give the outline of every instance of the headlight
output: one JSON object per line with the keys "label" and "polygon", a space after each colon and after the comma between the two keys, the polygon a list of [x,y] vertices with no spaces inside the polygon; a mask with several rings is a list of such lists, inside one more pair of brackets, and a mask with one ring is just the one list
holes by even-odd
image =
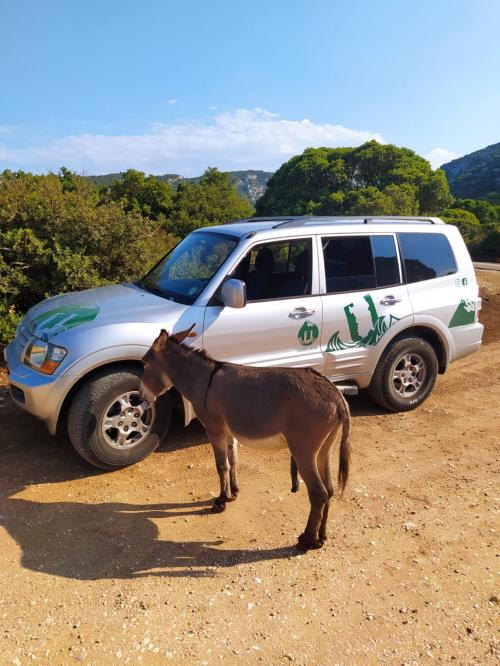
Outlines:
{"label": "headlight", "polygon": [[35,338],[29,344],[24,355],[23,363],[45,374],[53,374],[61,362],[67,354],[67,350],[63,348]]}

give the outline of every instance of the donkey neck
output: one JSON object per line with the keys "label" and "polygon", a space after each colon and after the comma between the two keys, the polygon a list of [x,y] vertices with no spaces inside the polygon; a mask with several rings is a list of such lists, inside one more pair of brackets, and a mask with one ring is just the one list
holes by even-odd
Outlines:
{"label": "donkey neck", "polygon": [[215,367],[215,361],[183,346],[172,344],[169,348],[167,357],[168,361],[167,372],[173,384],[181,394],[189,400],[194,406],[204,399],[205,392],[212,372]]}

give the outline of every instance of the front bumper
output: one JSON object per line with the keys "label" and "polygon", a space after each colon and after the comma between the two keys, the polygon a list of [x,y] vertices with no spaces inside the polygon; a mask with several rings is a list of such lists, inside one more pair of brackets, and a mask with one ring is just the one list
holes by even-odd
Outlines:
{"label": "front bumper", "polygon": [[59,375],[45,375],[27,366],[21,361],[28,341],[20,334],[4,349],[4,357],[7,365],[9,386],[12,399],[17,405],[41,420],[46,424],[51,434],[55,434],[60,403],[67,390],[66,384],[71,380]]}

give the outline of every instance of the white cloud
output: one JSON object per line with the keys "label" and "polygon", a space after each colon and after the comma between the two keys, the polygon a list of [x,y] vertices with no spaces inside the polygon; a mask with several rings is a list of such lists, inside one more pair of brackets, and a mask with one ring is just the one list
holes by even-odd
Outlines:
{"label": "white cloud", "polygon": [[178,102],[178,100],[174,98],[171,98],[165,101],[169,105],[176,105]]}
{"label": "white cloud", "polygon": [[355,146],[372,139],[385,143],[383,137],[375,132],[352,129],[332,124],[317,124],[307,119],[299,120],[282,119],[279,115],[258,108],[253,110],[239,109],[215,115],[209,122],[193,121],[152,124],[147,132],[141,134],[116,136],[90,133],[61,137],[45,145],[19,149],[0,144],[0,163],[11,168],[19,167],[43,170],[56,170],[62,165],[88,173],[100,173],[135,168],[152,173],[176,172],[188,176],[200,174],[208,166],[216,166],[223,170],[250,169],[274,170],[293,155],[301,152],[307,147],[330,146]]}
{"label": "white cloud", "polygon": [[458,157],[457,153],[439,147],[433,149],[428,153],[423,156],[430,162],[433,169],[436,169],[442,165]]}

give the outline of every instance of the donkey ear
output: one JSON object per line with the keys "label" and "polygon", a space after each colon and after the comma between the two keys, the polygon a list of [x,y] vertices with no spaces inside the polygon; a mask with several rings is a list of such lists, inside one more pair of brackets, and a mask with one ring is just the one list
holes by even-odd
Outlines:
{"label": "donkey ear", "polygon": [[164,349],[169,336],[166,330],[162,329],[160,333],[153,343],[152,347],[156,351],[161,351]]}
{"label": "donkey ear", "polygon": [[[190,335],[196,324],[194,322],[189,328],[185,330],[171,335],[170,337],[176,341],[176,342],[181,343]],[[193,337],[195,336],[190,336]]]}

